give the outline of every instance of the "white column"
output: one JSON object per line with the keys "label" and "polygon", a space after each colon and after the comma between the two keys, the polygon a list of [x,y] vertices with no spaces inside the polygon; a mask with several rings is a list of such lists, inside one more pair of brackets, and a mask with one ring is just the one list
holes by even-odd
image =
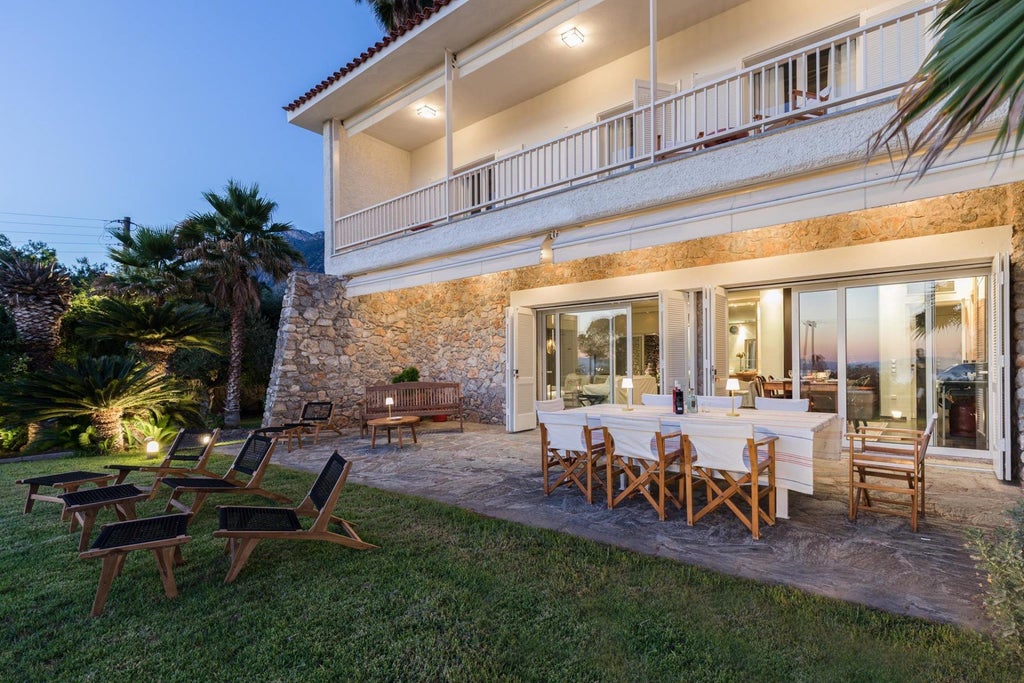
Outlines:
{"label": "white column", "polygon": [[445,106],[445,159],[446,165],[445,176],[446,180],[445,195],[445,208],[446,218],[450,220],[451,214],[451,178],[453,170],[453,121],[452,110],[453,104],[454,54],[446,48],[444,58]]}
{"label": "white column", "polygon": [[652,164],[656,159],[657,151],[656,145],[657,140],[655,103],[657,99],[658,90],[657,69],[657,0],[649,0],[649,43],[650,75],[650,107],[651,113],[649,138]]}
{"label": "white column", "polygon": [[340,123],[332,119],[324,122],[322,130],[323,146],[323,170],[325,257],[325,261],[332,256],[338,241],[335,231],[337,200],[337,190],[338,184],[336,178],[339,166],[338,136]]}

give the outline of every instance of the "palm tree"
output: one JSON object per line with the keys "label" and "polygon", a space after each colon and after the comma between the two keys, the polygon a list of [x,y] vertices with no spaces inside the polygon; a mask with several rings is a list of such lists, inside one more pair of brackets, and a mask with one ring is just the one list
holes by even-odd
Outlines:
{"label": "palm tree", "polygon": [[97,284],[99,290],[124,295],[145,296],[161,301],[172,295],[187,295],[191,293],[190,282],[181,262],[177,239],[177,232],[173,229],[162,229],[140,226],[130,233],[126,233],[119,229],[109,229],[109,234],[118,242],[118,246],[109,249],[109,256],[119,267],[118,272],[104,276]]}
{"label": "palm tree", "polygon": [[[421,11],[434,5],[434,0],[365,0],[372,10],[378,22],[386,31],[390,32],[403,25]],[[362,4],[364,0],[354,0],[358,4]]]}
{"label": "palm tree", "polygon": [[214,211],[190,216],[177,228],[183,261],[191,268],[196,280],[208,284],[210,302],[230,313],[229,356],[225,403],[225,426],[236,427],[240,424],[240,386],[246,313],[260,307],[260,293],[257,275],[266,276],[276,283],[285,278],[292,268],[303,263],[302,255],[286,241],[283,234],[292,229],[291,224],[271,222],[276,203],[260,196],[257,184],[245,187],[232,180],[227,184],[224,196],[207,191],[203,195]]}
{"label": "palm tree", "polygon": [[115,451],[124,449],[124,432],[122,423],[124,419],[169,408],[180,418],[191,420],[197,419],[194,407],[184,393],[164,377],[151,374],[148,367],[132,359],[116,356],[105,356],[98,358],[82,357],[73,365],[60,362],[54,363],[51,369],[39,371],[14,380],[4,390],[4,412],[29,422],[57,419],[88,417],[100,438],[110,443]]}
{"label": "palm tree", "polygon": [[72,292],[72,283],[65,269],[54,260],[41,260],[15,251],[0,257],[0,296],[14,322],[19,340],[23,343],[32,368],[46,368],[52,362],[59,340],[61,318],[68,309]]}
{"label": "palm tree", "polygon": [[78,333],[87,336],[120,340],[132,344],[144,361],[152,366],[152,372],[166,376],[169,357],[178,348],[194,348],[220,354],[219,323],[207,307],[200,303],[168,302],[161,303],[147,299],[131,301],[104,297],[78,325]]}
{"label": "palm tree", "polygon": [[[939,13],[932,28],[940,37],[916,76],[906,85],[899,98],[897,110],[871,141],[871,152],[875,151],[896,137],[906,139],[909,145],[908,161],[916,152],[924,152],[916,175],[922,176],[947,149],[959,147],[990,116],[1009,102],[1008,112],[1001,124],[992,148],[992,154],[1005,152],[1012,142],[1016,149],[1024,138],[1024,4],[1016,0],[951,0]],[[923,129],[911,139],[909,131],[912,124],[926,118]]]}

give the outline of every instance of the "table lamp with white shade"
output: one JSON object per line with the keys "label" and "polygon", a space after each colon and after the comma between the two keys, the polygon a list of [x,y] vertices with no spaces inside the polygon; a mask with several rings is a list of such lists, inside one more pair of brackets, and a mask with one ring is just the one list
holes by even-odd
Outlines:
{"label": "table lamp with white shade", "polygon": [[392,415],[392,408],[395,402],[393,397],[389,396],[385,398],[385,404],[388,408],[389,414],[387,419],[394,419]]}
{"label": "table lamp with white shade", "polygon": [[729,393],[731,398],[731,407],[730,412],[726,415],[733,416],[737,416],[740,414],[736,411],[735,404],[735,392],[740,389],[739,380],[736,378],[728,378],[726,384],[726,389]]}
{"label": "table lamp with white shade", "polygon": [[632,411],[633,409],[631,403],[633,384],[633,379],[630,377],[624,377],[621,382],[621,386],[626,392],[627,403],[624,409],[626,411]]}

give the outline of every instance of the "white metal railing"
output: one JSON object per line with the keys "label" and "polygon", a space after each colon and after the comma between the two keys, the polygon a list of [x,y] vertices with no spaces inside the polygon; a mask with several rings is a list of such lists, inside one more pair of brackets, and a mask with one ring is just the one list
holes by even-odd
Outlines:
{"label": "white metal railing", "polygon": [[652,108],[648,103],[561,137],[481,165],[425,187],[340,218],[335,221],[334,246],[336,251],[379,238],[485,210],[617,171],[652,163],[652,159],[702,149],[867,102],[899,89],[917,71],[934,41],[929,30],[941,2],[866,25],[736,72],[722,79],[659,99]]}

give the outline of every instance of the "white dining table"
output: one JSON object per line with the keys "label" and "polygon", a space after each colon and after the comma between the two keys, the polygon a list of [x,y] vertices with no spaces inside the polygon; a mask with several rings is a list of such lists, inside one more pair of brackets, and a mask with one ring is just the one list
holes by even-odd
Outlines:
{"label": "white dining table", "polygon": [[634,406],[632,410],[625,410],[625,406],[617,404],[600,404],[569,409],[569,411],[586,413],[591,427],[600,426],[601,417],[607,415],[619,417],[658,417],[674,431],[676,427],[685,434],[687,420],[739,421],[751,423],[757,437],[778,436],[776,443],[776,516],[788,519],[788,495],[790,490],[813,495],[814,459],[818,457],[836,460],[840,457],[842,426],[838,415],[830,413],[800,412],[749,409],[737,409],[738,416],[729,416],[728,410],[711,408],[697,413],[678,415],[667,408],[659,406]]}

